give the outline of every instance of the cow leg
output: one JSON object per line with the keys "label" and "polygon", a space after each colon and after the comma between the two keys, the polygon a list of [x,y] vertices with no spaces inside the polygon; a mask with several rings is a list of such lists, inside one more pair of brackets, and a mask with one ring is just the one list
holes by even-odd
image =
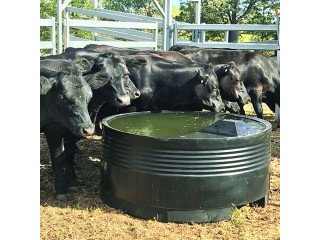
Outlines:
{"label": "cow leg", "polygon": [[249,93],[254,110],[258,118],[263,119],[263,115],[262,98],[262,86],[260,90],[259,86],[258,88],[252,89]]}
{"label": "cow leg", "polygon": [[62,200],[66,200],[67,198],[67,191],[65,175],[64,170],[64,166],[67,160],[67,156],[65,151],[64,150],[64,143],[63,138],[64,134],[64,130],[62,126],[55,124],[53,124],[49,126],[44,130],[44,133],[46,137],[49,149],[51,156],[52,166],[54,171],[55,189],[58,195],[58,199]]}
{"label": "cow leg", "polygon": [[67,156],[67,160],[65,166],[65,172],[66,184],[69,186],[74,186],[78,185],[77,177],[75,172],[74,167],[76,164],[76,162],[74,160],[75,154],[77,147],[76,143],[77,139],[69,132],[65,135],[64,139],[64,143],[65,151]]}

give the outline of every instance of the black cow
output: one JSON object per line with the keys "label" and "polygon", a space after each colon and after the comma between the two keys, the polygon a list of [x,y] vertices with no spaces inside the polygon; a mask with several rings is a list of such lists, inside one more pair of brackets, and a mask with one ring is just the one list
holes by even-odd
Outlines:
{"label": "black cow", "polygon": [[[265,102],[272,111],[275,111],[275,104],[280,105],[280,73],[276,62],[271,58],[258,52],[248,52],[232,50],[206,49],[186,49],[178,51],[198,63],[212,63],[213,65],[224,64],[234,62],[237,67],[240,71],[240,78],[242,79],[247,90],[256,113],[259,118],[263,118],[263,113],[262,102]],[[243,104],[240,104],[242,114],[244,114]]]}
{"label": "black cow", "polygon": [[[88,106],[90,115],[94,123],[96,115],[100,107],[105,104],[113,108],[118,108],[130,105],[130,97],[126,92],[126,88],[132,89],[136,87],[130,83],[129,73],[124,61],[113,53],[106,53],[90,59],[93,63],[89,73],[85,73],[84,77],[92,90],[93,96]],[[64,184],[59,184],[63,187],[57,188],[58,196],[61,198],[66,198],[67,187],[77,183],[77,178],[74,169],[74,160],[76,145],[78,138],[73,132],[65,131],[63,133],[64,140],[63,145],[65,149],[63,157],[62,156],[65,170],[65,175]],[[67,67],[65,69],[69,69],[65,62],[72,61],[63,59],[47,59],[45,60],[40,60],[45,64],[40,64],[42,71],[47,68],[46,74],[53,74],[53,76],[61,74],[62,73],[57,74],[54,70],[65,72],[69,70],[61,69],[61,67],[64,63]],[[138,90],[132,98],[137,98],[140,93]],[[62,63],[58,64],[56,63],[60,60]],[[53,66],[59,66],[55,69]]]}
{"label": "black cow", "polygon": [[68,178],[67,180],[66,177],[68,170],[66,158],[66,152],[64,149],[64,136],[67,131],[78,137],[82,137],[94,134],[94,126],[90,119],[89,113],[87,107],[92,95],[92,91],[90,87],[81,75],[60,73],[55,77],[49,78],[40,75],[40,131],[44,133],[46,137],[51,156],[52,164],[55,175],[55,189],[58,194],[58,197],[63,198],[66,191]]}

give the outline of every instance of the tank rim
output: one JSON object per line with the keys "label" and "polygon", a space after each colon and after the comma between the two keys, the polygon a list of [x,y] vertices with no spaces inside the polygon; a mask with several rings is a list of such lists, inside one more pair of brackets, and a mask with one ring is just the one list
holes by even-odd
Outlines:
{"label": "tank rim", "polygon": [[203,114],[207,113],[214,114],[218,114],[234,116],[238,117],[241,116],[244,118],[250,119],[250,120],[261,123],[265,125],[265,129],[258,133],[245,136],[224,136],[219,139],[237,139],[242,138],[240,139],[252,138],[252,136],[259,135],[264,133],[272,129],[272,127],[271,123],[263,119],[260,119],[256,117],[249,116],[230,113],[218,113],[214,112],[196,111],[171,111],[163,110],[161,111],[154,112],[152,111],[148,111],[134,112],[118,114],[107,117],[102,120],[102,125],[114,133],[119,134],[126,136],[129,136],[142,139],[152,139],[160,141],[176,141],[178,140],[182,142],[187,142],[196,140],[201,141],[205,141],[217,139],[218,138],[190,138],[168,137],[162,137],[148,136],[138,135],[122,131],[115,128],[111,127],[108,123],[109,120],[123,117],[129,115],[129,116],[145,114],[156,113],[198,113]]}

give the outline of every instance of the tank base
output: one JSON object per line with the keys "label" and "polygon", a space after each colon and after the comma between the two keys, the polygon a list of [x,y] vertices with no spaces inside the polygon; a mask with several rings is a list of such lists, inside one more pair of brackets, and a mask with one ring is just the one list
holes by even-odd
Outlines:
{"label": "tank base", "polygon": [[190,223],[203,223],[216,222],[224,220],[230,220],[232,216],[233,208],[229,208],[206,210],[180,210],[182,211],[150,207],[141,206],[117,199],[117,200],[106,199],[105,197],[101,196],[101,200],[109,206],[122,211],[127,214],[136,217],[144,219],[151,219],[156,220],[162,222]]}
{"label": "tank base", "polygon": [[[101,191],[101,200],[109,206],[122,211],[127,214],[136,217],[144,219],[151,219],[156,220],[162,222],[190,223],[209,223],[221,221],[226,220],[231,220],[233,212],[236,208],[235,207],[215,209],[193,210],[174,210],[152,207],[141,206],[123,200],[110,198],[105,194]],[[257,205],[263,207],[267,206],[267,202],[268,194],[267,196],[249,204]]]}

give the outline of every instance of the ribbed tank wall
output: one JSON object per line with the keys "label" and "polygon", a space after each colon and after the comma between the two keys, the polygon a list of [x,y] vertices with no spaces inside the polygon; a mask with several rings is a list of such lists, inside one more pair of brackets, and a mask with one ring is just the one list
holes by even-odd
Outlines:
{"label": "ribbed tank wall", "polygon": [[233,207],[267,198],[270,185],[270,173],[269,168],[271,157],[271,124],[263,120],[253,119],[266,125],[265,130],[253,135],[238,137],[230,137],[195,139],[155,138],[124,133],[105,125],[104,130],[103,158],[101,166],[101,199],[112,207],[118,208],[132,215],[143,218],[155,218],[161,221],[192,222],[211,222],[230,218],[230,211]]}
{"label": "ribbed tank wall", "polygon": [[[106,135],[104,143],[104,159],[110,164],[116,166],[134,170],[135,171],[163,175],[182,176],[206,176],[227,175],[253,171],[268,165],[270,157],[270,142],[264,141],[251,146],[246,146],[238,147],[233,145],[230,149],[184,150],[170,150],[154,148],[144,148],[140,143],[136,144],[133,140],[129,143],[125,140],[122,141]],[[195,145],[191,141],[190,144]]]}

